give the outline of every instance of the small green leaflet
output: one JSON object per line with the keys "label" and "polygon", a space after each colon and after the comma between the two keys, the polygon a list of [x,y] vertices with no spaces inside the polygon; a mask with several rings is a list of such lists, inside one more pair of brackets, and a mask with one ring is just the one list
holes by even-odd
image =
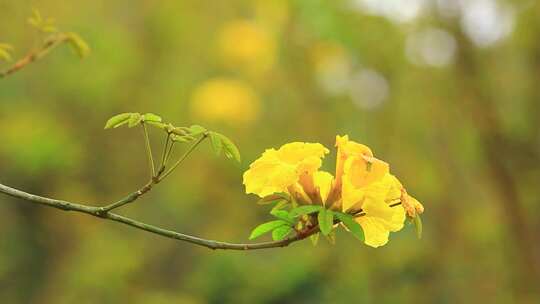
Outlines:
{"label": "small green leaflet", "polygon": [[11,45],[3,43],[0,43],[0,60],[11,61],[12,59],[10,52],[11,50],[12,52],[13,48]]}
{"label": "small green leaflet", "polygon": [[323,235],[328,236],[332,230],[333,226],[333,221],[334,213],[330,210],[326,210],[328,209],[321,208],[321,209],[318,214],[318,220],[320,229],[323,234]]}
{"label": "small green leaflet", "polygon": [[227,137],[225,135],[215,132],[210,132],[210,136],[212,147],[214,151],[217,155],[220,155],[222,151],[223,151],[227,158],[235,160],[240,163],[241,161],[241,156],[239,151],[235,144]]}
{"label": "small green leaflet", "polygon": [[161,129],[165,129],[166,128],[166,124],[163,123],[161,117],[155,114],[151,113],[147,113],[143,115],[142,114],[142,118],[143,122],[150,125]]}
{"label": "small green leaflet", "polygon": [[191,136],[188,135],[184,136],[180,136],[173,134],[171,136],[171,140],[175,142],[184,142],[182,143],[193,141],[195,138]]}
{"label": "small green leaflet", "polygon": [[180,136],[185,136],[191,133],[191,132],[189,128],[181,127],[174,127],[173,125],[169,123],[169,124],[165,126],[166,131],[169,133],[171,133]]}
{"label": "small green leaflet", "polygon": [[121,113],[110,118],[105,125],[105,129],[116,128],[126,124],[131,128],[137,125],[141,122],[146,122],[161,128],[164,128],[165,126],[162,122],[161,124],[162,118],[155,114],[151,113],[147,113],[143,115],[139,113]]}
{"label": "small green leaflet", "polygon": [[217,156],[218,156],[222,153],[223,147],[223,143],[220,137],[214,132],[210,132],[210,137],[212,148],[216,155]]}
{"label": "small green leaflet", "polygon": [[193,126],[189,127],[189,131],[192,133],[190,135],[194,136],[202,134],[208,131],[207,129],[199,125],[191,125]]}
{"label": "small green leaflet", "polygon": [[420,239],[422,238],[423,229],[422,222],[421,218],[419,214],[417,214],[414,219],[414,223],[416,231],[416,234],[419,240]]}
{"label": "small green leaflet", "polygon": [[335,212],[335,216],[344,224],[353,235],[355,237],[361,241],[364,241],[364,235],[363,230],[359,223],[357,223],[354,219],[352,215],[347,214],[339,212]]}
{"label": "small green leaflet", "polygon": [[85,58],[86,57],[90,54],[90,48],[86,42],[77,34],[72,32],[66,34],[68,38],[67,42],[68,41],[73,49],[81,59]]}
{"label": "small green leaflet", "polygon": [[274,241],[278,241],[282,240],[292,231],[292,227],[288,226],[282,226],[277,228],[272,231],[272,237]]}
{"label": "small green leaflet", "polygon": [[285,221],[281,220],[274,220],[276,221],[271,221],[260,225],[253,229],[249,238],[251,240],[259,237],[279,227],[286,226],[290,226],[288,225],[290,224]]}
{"label": "small green leaflet", "polygon": [[277,202],[274,207],[273,207],[271,211],[278,210],[285,208],[289,203],[289,201],[283,200],[279,201],[277,201]]}
{"label": "small green leaflet", "polygon": [[298,207],[291,210],[290,213],[291,216],[296,217],[298,216],[310,214],[318,212],[324,208],[322,206],[314,205],[304,205],[299,207]]}
{"label": "small green leaflet", "polygon": [[272,209],[270,213],[272,215],[279,219],[283,220],[287,222],[291,225],[294,225],[295,222],[293,217],[291,217],[288,211],[280,209]]}
{"label": "small green leaflet", "polygon": [[131,128],[137,125],[142,121],[142,117],[141,114],[137,113],[131,113],[131,115],[128,121],[128,127]]}
{"label": "small green leaflet", "polygon": [[225,152],[225,154],[229,159],[233,159],[236,160],[239,164],[241,161],[241,156],[239,150],[233,142],[227,137],[221,134],[217,133],[220,138],[221,138]]}
{"label": "small green leaflet", "polygon": [[58,31],[58,30],[55,25],[55,20],[52,18],[43,19],[42,16],[38,10],[34,8],[33,10],[32,8],[33,14],[29,19],[28,17],[28,23],[40,31],[44,33],[53,33]]}
{"label": "small green leaflet", "polygon": [[143,115],[142,115],[144,123],[145,122],[162,122],[162,118],[159,116],[155,114],[151,113],[147,113]]}
{"label": "small green leaflet", "polygon": [[105,126],[104,129],[116,128],[124,124],[128,123],[128,122],[130,118],[133,113],[122,113],[112,117],[107,121]]}

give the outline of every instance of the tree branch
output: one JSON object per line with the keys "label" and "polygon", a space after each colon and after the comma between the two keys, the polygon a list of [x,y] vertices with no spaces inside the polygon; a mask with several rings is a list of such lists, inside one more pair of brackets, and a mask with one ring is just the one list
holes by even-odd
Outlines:
{"label": "tree branch", "polygon": [[127,204],[135,201],[136,200],[145,193],[150,191],[155,183],[155,179],[153,177],[152,180],[147,183],[147,184],[137,191],[132,193],[124,198],[116,202],[111,204],[104,207],[99,207],[99,213],[104,214],[115,209]]}
{"label": "tree branch", "polygon": [[[161,228],[110,212],[104,212],[103,209],[108,207],[99,207],[87,206],[71,202],[53,199],[35,195],[28,193],[0,184],[0,192],[7,195],[29,202],[66,211],[79,212],[103,219],[110,220],[158,235],[169,238],[190,243],[211,249],[236,250],[254,250],[274,248],[285,247],[293,243],[304,239],[318,232],[319,228],[316,226],[305,232],[297,234],[280,241],[253,243],[229,243],[206,239],[201,238]],[[133,198],[138,192],[126,197],[126,199],[131,198],[133,202],[138,196]]]}
{"label": "tree branch", "polygon": [[14,64],[6,70],[0,71],[0,78],[6,77],[20,70],[29,64],[33,62],[37,61],[42,58],[50,52],[54,48],[70,39],[68,35],[61,33],[54,36],[46,40],[44,44],[38,49],[32,51],[24,57],[19,60]]}

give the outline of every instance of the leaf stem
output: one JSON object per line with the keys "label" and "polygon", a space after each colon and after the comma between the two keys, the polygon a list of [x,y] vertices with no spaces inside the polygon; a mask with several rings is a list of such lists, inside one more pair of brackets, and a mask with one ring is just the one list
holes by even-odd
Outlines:
{"label": "leaf stem", "polygon": [[165,158],[165,162],[168,162],[170,156],[171,156],[173,148],[174,148],[175,143],[176,142],[172,141],[167,152],[167,154]]}
{"label": "leaf stem", "polygon": [[[169,144],[170,140],[170,135],[168,132],[167,134],[164,147],[163,150],[162,156],[161,163],[159,171],[161,171],[165,168],[166,162],[166,157]],[[158,172],[158,174],[159,176],[161,172]]]}
{"label": "leaf stem", "polygon": [[148,160],[151,172],[151,178],[154,178],[156,174],[155,171],[155,167],[152,152],[151,146],[150,144],[148,132],[146,126],[144,122],[142,122],[141,125],[142,125],[145,141],[146,152],[148,157]]}
{"label": "leaf stem", "polygon": [[158,179],[158,183],[164,179],[169,175],[187,158],[199,144],[203,141],[208,137],[208,133],[205,133],[188,149],[172,167]]}

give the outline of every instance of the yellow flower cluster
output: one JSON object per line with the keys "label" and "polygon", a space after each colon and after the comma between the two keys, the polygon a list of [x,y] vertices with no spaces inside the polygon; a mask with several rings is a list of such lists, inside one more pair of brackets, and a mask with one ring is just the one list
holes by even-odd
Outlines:
{"label": "yellow flower cluster", "polygon": [[353,215],[364,231],[366,245],[377,247],[384,245],[388,242],[389,233],[398,231],[403,228],[406,216],[413,218],[424,210],[422,205],[415,199],[407,193],[398,179],[389,172],[389,164],[376,158],[369,147],[349,140],[348,136],[337,136],[336,142],[337,152],[337,160],[335,177],[330,173],[319,170],[322,164],[322,159],[330,151],[319,143],[305,143],[297,142],[284,145],[279,150],[271,149],[265,151],[261,157],[251,164],[250,168],[244,173],[244,184],[247,192],[263,197],[279,192],[284,192],[294,197],[299,204],[318,204],[330,209],[348,213]]}

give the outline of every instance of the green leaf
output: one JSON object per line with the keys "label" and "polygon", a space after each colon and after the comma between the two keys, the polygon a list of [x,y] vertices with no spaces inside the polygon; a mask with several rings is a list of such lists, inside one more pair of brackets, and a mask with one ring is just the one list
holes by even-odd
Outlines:
{"label": "green leaf", "polygon": [[11,55],[6,49],[0,48],[0,60],[9,61],[13,60]]}
{"label": "green leaf", "polygon": [[66,33],[67,37],[67,40],[70,44],[74,50],[79,56],[81,59],[87,57],[90,53],[90,48],[86,42],[77,34],[72,32],[68,33]]}
{"label": "green leaf", "polygon": [[278,241],[282,240],[293,230],[292,227],[288,226],[282,226],[277,228],[272,231],[272,237],[274,241]]}
{"label": "green leaf", "polygon": [[13,47],[9,44],[4,43],[0,43],[0,60],[9,61],[13,60],[12,59],[10,52],[13,51]]}
{"label": "green leaf", "polygon": [[272,221],[265,223],[264,223],[258,226],[252,231],[250,236],[249,239],[251,240],[259,237],[264,234],[269,232],[279,227],[284,226],[288,226],[288,222],[281,220],[274,220],[276,221]]}
{"label": "green leaf", "polygon": [[142,114],[142,118],[144,122],[161,122],[162,120],[163,119],[159,116],[155,114],[151,113],[147,113],[143,115]]}
{"label": "green leaf", "polygon": [[213,150],[218,157],[221,153],[223,149],[223,143],[219,135],[214,132],[210,132],[210,137],[211,143]]}
{"label": "green leaf", "polygon": [[361,241],[364,241],[364,235],[363,230],[360,224],[355,221],[353,216],[348,214],[337,212],[335,212],[335,215],[353,235],[355,237]]}
{"label": "green leaf", "polygon": [[294,218],[293,218],[290,216],[288,211],[281,209],[272,209],[270,213],[272,215],[279,219],[283,220],[291,224],[292,225],[294,225]]}
{"label": "green leaf", "polygon": [[141,114],[137,113],[131,113],[131,114],[128,121],[128,127],[131,128],[137,125],[142,121],[142,117]]}
{"label": "green leaf", "polygon": [[204,133],[208,131],[207,129],[199,125],[191,125],[193,126],[189,127],[189,131],[190,131],[192,136],[195,136]]}
{"label": "green leaf", "polygon": [[423,227],[421,218],[419,214],[417,214],[414,218],[414,223],[416,231],[416,236],[417,234],[418,239],[422,239]]}
{"label": "green leaf", "polygon": [[283,209],[285,207],[289,204],[289,201],[283,200],[279,201],[277,201],[275,206],[273,207],[271,211]]}
{"label": "green leaf", "polygon": [[133,113],[122,113],[112,117],[107,121],[105,126],[104,129],[116,128],[128,122],[132,114]]}
{"label": "green leaf", "polygon": [[304,215],[315,213],[320,211],[324,207],[317,205],[305,205],[292,209],[290,212],[291,216],[295,217],[299,216]]}
{"label": "green leaf", "polygon": [[168,124],[166,128],[167,128],[167,132],[177,135],[181,136],[185,136],[191,134],[191,132],[188,128],[182,127],[174,127],[173,125],[169,124]]}
{"label": "green leaf", "polygon": [[241,161],[241,156],[238,148],[237,147],[229,138],[222,134],[215,132],[214,133],[221,139],[225,153],[225,154],[229,159],[233,159],[240,163]]}
{"label": "green leaf", "polygon": [[324,209],[319,210],[318,219],[320,229],[323,234],[323,235],[328,236],[331,231],[332,231],[333,225],[333,221],[334,213],[330,210]]}
{"label": "green leaf", "polygon": [[166,124],[161,122],[150,121],[146,121],[146,123],[152,126],[156,127],[160,129],[164,129],[166,128]]}
{"label": "green leaf", "polygon": [[173,135],[175,134],[171,135],[171,140],[177,142],[182,142],[184,143],[193,141],[195,138],[191,136],[187,135],[183,136]]}
{"label": "green leaf", "polygon": [[0,49],[11,50],[13,50],[13,46],[9,44],[5,43],[0,43]]}
{"label": "green leaf", "polygon": [[38,9],[32,8],[32,16],[28,18],[28,23],[34,27],[39,29],[40,26],[43,20],[39,11]]}

